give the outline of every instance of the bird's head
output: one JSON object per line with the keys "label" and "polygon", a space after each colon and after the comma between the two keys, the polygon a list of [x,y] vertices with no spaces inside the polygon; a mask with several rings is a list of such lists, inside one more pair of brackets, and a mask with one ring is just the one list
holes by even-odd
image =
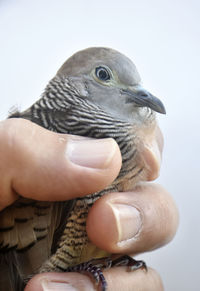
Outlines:
{"label": "bird's head", "polygon": [[141,79],[135,66],[131,60],[117,51],[109,48],[97,47],[93,47],[78,52],[68,59],[58,71],[57,76],[69,78],[81,92],[81,96],[100,106],[104,110],[114,116],[127,121],[138,119],[138,117],[143,117],[148,113],[150,109],[157,112],[165,114],[165,110],[164,106],[160,100],[144,89],[141,85]]}

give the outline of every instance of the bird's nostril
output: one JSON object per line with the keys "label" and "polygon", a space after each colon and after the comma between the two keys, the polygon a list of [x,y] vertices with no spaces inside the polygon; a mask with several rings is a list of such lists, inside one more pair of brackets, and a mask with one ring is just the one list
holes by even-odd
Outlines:
{"label": "bird's nostril", "polygon": [[148,93],[147,93],[143,91],[139,91],[138,94],[138,96],[144,98],[148,98],[149,97]]}

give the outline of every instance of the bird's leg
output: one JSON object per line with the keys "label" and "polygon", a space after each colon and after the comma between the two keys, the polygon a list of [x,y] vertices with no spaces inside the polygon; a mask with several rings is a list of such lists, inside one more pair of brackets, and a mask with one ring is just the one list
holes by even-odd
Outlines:
{"label": "bird's leg", "polygon": [[107,283],[102,270],[104,269],[108,269],[112,267],[122,266],[126,266],[128,267],[128,271],[131,271],[136,270],[141,268],[147,271],[147,267],[145,262],[141,260],[136,260],[131,257],[127,255],[122,256],[112,260],[110,257],[101,258],[97,259],[93,259],[87,262],[82,263],[71,267],[68,267],[66,271],[71,272],[76,272],[85,273],[88,275],[92,276],[92,277],[95,281],[97,285],[99,285],[101,291],[106,291],[107,289]]}
{"label": "bird's leg", "polygon": [[[68,267],[66,271],[69,272],[76,272],[85,273],[91,277],[95,280],[96,285],[100,285],[101,291],[106,291],[107,289],[107,283],[102,271],[101,268],[104,268],[102,267],[107,265],[105,263],[105,265],[101,263],[96,263],[98,260],[90,260],[90,261],[79,264],[75,266],[69,267]],[[99,261],[103,262],[102,261],[102,259],[99,259]],[[110,265],[109,266],[110,268]]]}

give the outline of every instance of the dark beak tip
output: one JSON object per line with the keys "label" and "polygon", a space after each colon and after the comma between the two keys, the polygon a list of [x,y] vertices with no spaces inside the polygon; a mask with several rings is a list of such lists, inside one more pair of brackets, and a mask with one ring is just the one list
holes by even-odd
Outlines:
{"label": "dark beak tip", "polygon": [[166,115],[166,110],[163,104],[162,106],[158,112],[159,113]]}
{"label": "dark beak tip", "polygon": [[151,97],[151,102],[149,103],[149,107],[157,112],[161,114],[166,114],[166,110],[164,105],[161,100],[156,97],[152,95],[150,95]]}

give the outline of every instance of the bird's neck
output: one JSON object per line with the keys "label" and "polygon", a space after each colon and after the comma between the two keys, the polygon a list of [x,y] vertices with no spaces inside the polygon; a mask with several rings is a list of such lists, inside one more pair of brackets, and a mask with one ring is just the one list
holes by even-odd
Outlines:
{"label": "bird's neck", "polygon": [[[66,80],[62,80],[54,78],[48,85],[41,98],[27,110],[21,113],[19,117],[25,118],[30,120],[45,128],[55,132],[89,137],[94,138],[111,138],[115,139],[119,146],[122,156],[122,168],[115,183],[123,185],[126,180],[132,181],[135,185],[135,180],[139,177],[143,169],[143,166],[140,162],[140,155],[138,149],[140,142],[137,132],[138,130],[138,124],[134,125],[128,122],[109,115],[107,112],[103,111],[101,107],[91,103],[87,100],[80,96],[80,92]],[[128,183],[127,186],[120,187],[124,190],[124,188],[129,188]]]}

